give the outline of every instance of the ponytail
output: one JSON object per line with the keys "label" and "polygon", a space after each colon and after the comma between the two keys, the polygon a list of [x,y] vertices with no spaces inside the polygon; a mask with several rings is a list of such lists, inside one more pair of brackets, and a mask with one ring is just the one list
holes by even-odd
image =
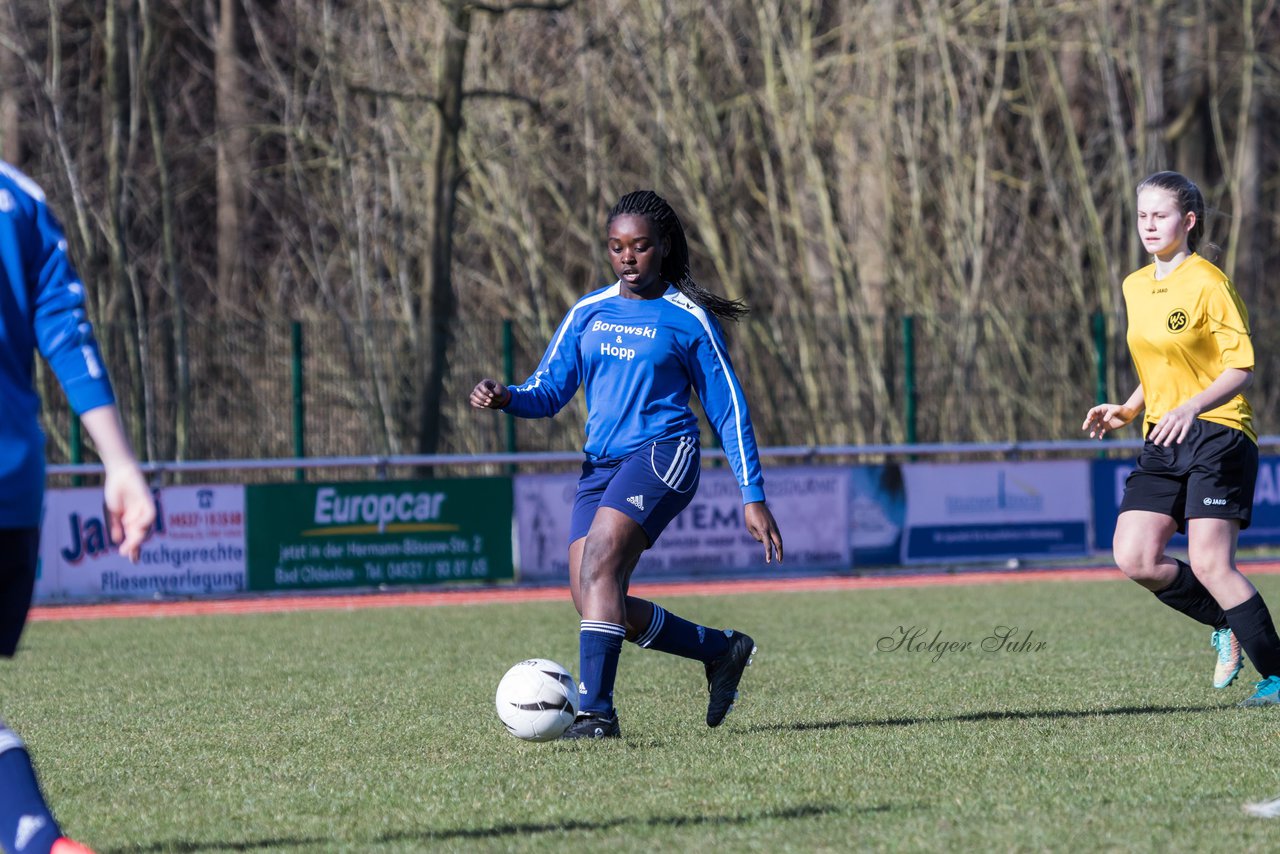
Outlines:
{"label": "ponytail", "polygon": [[661,239],[669,248],[660,270],[662,277],[673,284],[680,292],[696,304],[720,318],[736,321],[747,314],[749,310],[742,300],[731,300],[708,291],[693,279],[689,264],[689,251],[683,227],[673,208],[661,197],[651,190],[631,192],[623,196],[611,210],[606,221],[606,226],[619,216],[626,215],[644,216],[653,224]]}

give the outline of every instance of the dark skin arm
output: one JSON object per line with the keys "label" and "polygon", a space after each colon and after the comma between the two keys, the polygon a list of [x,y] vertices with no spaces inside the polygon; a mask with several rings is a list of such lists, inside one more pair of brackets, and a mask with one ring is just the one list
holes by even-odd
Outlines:
{"label": "dark skin arm", "polygon": [[472,406],[477,408],[500,409],[511,401],[511,392],[506,386],[495,380],[486,378],[479,382],[470,394],[469,401]]}
{"label": "dark skin arm", "polygon": [[[748,531],[756,540],[764,545],[764,555],[766,563],[783,562],[783,547],[782,538],[775,518],[764,502],[753,502],[744,506],[744,521]],[[484,409],[501,409],[511,401],[511,392],[506,386],[495,380],[486,378],[480,381],[471,392],[469,402],[474,407]]]}
{"label": "dark skin arm", "polygon": [[765,563],[772,563],[775,557],[778,563],[783,562],[783,546],[781,534],[775,519],[764,501],[748,503],[744,508],[744,519],[747,529],[756,540],[764,544]]}

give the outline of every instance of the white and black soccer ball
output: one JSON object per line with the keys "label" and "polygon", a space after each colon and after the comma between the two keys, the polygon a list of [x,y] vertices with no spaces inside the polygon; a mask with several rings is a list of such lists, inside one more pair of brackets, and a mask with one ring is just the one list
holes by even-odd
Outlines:
{"label": "white and black soccer ball", "polygon": [[557,739],[574,720],[577,704],[577,690],[572,676],[564,667],[548,659],[534,658],[519,662],[508,670],[498,685],[495,701],[498,716],[513,736],[525,740],[539,742]]}

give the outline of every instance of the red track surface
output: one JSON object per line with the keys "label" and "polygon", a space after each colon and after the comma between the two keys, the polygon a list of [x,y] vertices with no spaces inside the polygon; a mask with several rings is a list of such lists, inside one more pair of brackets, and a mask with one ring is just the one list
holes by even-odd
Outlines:
{"label": "red track surface", "polygon": [[[47,621],[229,614],[241,614],[399,607],[415,607],[568,600],[568,591],[561,587],[524,587],[510,586],[434,591],[385,592],[336,595],[247,596],[214,600],[152,601],[80,605],[42,606],[31,609],[30,621]],[[635,584],[631,592],[646,598],[740,594],[979,585],[1034,581],[1104,581],[1124,578],[1116,569],[1108,568],[918,573],[864,577],[837,576]],[[1280,574],[1280,562],[1243,563],[1242,569],[1247,575]]]}

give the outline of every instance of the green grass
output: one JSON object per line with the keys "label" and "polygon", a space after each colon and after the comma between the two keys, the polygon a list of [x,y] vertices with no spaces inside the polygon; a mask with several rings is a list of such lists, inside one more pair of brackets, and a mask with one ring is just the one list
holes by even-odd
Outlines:
{"label": "green grass", "polygon": [[[830,593],[794,593],[666,600],[669,609],[698,621],[749,630],[761,647],[736,710],[719,730],[704,727],[705,687],[700,665],[626,646],[616,696],[625,737],[620,742],[527,744],[508,737],[493,711],[493,690],[507,666],[527,656],[545,656],[577,670],[576,617],[568,603],[33,624],[17,661],[0,671],[1,709],[30,745],[54,808],[67,830],[102,852],[527,850],[946,851],[1273,849],[1280,823],[1243,816],[1241,803],[1280,795],[1280,709],[1238,709],[1254,678],[1251,668],[1226,692],[1212,691],[1209,634],[1127,581],[1101,581]],[[877,651],[877,639],[914,625],[950,640],[979,642],[998,625],[1016,626],[1046,648],[1016,653]],[[1273,604],[1280,603],[1280,577],[1256,581]]]}

